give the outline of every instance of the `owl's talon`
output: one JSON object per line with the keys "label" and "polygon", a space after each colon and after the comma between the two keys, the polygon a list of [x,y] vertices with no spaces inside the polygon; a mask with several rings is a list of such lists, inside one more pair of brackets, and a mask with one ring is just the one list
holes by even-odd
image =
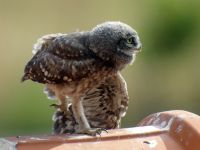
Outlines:
{"label": "owl's talon", "polygon": [[53,107],[57,109],[61,107],[57,104],[52,104],[48,106]]}
{"label": "owl's talon", "polygon": [[108,133],[107,129],[103,128],[102,127],[102,131],[106,132],[107,133]]}
{"label": "owl's talon", "polygon": [[55,104],[51,104],[50,107],[54,107],[56,109],[60,109],[66,116],[68,112],[67,110],[64,106],[63,108],[63,105]]}

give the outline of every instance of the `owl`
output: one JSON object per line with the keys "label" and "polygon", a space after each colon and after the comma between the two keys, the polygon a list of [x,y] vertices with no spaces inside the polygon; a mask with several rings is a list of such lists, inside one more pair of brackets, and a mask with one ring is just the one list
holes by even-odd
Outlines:
{"label": "owl", "polygon": [[[128,105],[128,95],[126,83],[120,73],[108,78],[104,81],[94,88],[90,90],[83,96],[82,103],[84,110],[85,115],[89,123],[90,127],[94,128],[111,129],[119,128],[121,120],[121,118],[125,116]],[[57,108],[57,109],[53,116],[53,123],[54,121],[53,132],[54,134],[73,133],[75,133],[79,126],[74,117],[71,102],[68,107],[69,112],[65,116],[64,113],[60,108]],[[47,94],[48,98],[53,99],[55,98],[55,93],[49,89],[45,88],[45,93]],[[56,103],[54,106],[57,107]]]}
{"label": "owl", "polygon": [[[83,105],[83,99],[87,92],[94,88],[96,88],[108,79],[112,78],[118,74],[121,70],[134,61],[136,54],[141,50],[141,44],[137,32],[128,25],[121,22],[106,22],[98,25],[89,31],[66,34],[52,34],[44,36],[38,40],[38,41],[34,46],[33,53],[34,55],[25,67],[22,81],[29,80],[43,84],[53,93],[54,93],[59,102],[58,106],[65,116],[70,112],[68,108],[69,102],[68,96],[71,100],[71,106],[74,118],[78,125],[78,129],[76,129],[76,133],[82,134],[95,135],[101,132],[102,128],[91,127],[85,114],[85,111]],[[88,101],[88,103],[93,103],[92,101]]]}

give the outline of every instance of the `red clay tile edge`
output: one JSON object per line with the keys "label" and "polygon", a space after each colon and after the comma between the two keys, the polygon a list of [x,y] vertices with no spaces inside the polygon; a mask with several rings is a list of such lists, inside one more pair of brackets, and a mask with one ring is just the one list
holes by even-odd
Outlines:
{"label": "red clay tile edge", "polygon": [[138,124],[140,126],[146,126],[150,125],[153,126],[157,126],[161,128],[167,128],[169,131],[170,136],[171,136],[178,142],[186,149],[191,150],[195,150],[200,149],[200,116],[197,115],[186,111],[179,110],[175,110],[173,111],[169,111],[153,114],[147,117]]}
{"label": "red clay tile edge", "polygon": [[150,149],[167,150],[200,150],[200,116],[196,115],[192,113],[180,110],[172,110],[174,111],[169,111],[157,113],[150,115],[141,121],[138,125],[138,127],[119,129],[111,130],[107,131],[110,133],[104,133],[100,136],[92,137],[84,135],[71,135],[69,134],[57,136],[53,135],[31,136],[13,137],[3,138],[0,139],[0,150],[48,150],[46,149],[55,150],[61,150],[70,148],[70,150],[88,149],[89,150],[111,149],[116,150],[121,149],[126,150],[133,149],[141,149],[146,150]]}

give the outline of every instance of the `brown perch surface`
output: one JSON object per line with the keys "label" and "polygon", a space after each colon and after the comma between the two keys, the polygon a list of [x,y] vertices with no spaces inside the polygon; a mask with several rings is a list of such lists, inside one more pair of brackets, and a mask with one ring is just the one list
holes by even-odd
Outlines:
{"label": "brown perch surface", "polygon": [[56,136],[55,135],[29,136],[1,138],[0,141],[0,149],[7,150],[58,150],[64,150],[68,149],[73,150],[85,149],[90,150],[102,150],[106,149],[111,150],[150,150],[198,150],[200,146],[200,116],[186,111],[175,110],[173,111],[169,111],[153,114],[147,117],[138,124],[138,127],[110,130],[106,133],[102,133],[101,137],[94,137],[83,135],[72,135],[68,134],[64,135]]}

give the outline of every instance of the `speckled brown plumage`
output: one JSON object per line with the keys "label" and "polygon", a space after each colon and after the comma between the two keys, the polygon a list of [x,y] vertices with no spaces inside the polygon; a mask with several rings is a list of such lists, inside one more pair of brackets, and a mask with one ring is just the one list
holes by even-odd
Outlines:
{"label": "speckled brown plumage", "polygon": [[134,59],[141,46],[137,33],[129,26],[120,22],[105,22],[92,29],[91,31],[83,32],[79,32],[68,34],[55,34],[47,35],[39,39],[35,45],[33,50],[34,56],[26,65],[22,81],[30,79],[33,81],[45,84],[49,90],[53,91],[60,102],[59,108],[67,115],[68,111],[68,102],[65,96],[72,97],[72,108],[75,119],[79,126],[76,132],[92,135],[101,132],[101,129],[94,129],[90,127],[84,112],[82,101],[87,92],[105,82],[105,80],[114,76],[128,64],[134,61]]}
{"label": "speckled brown plumage", "polygon": [[[91,127],[94,128],[112,129],[119,128],[122,116],[123,117],[124,117],[128,106],[128,96],[126,83],[122,76],[118,73],[118,74],[107,79],[95,88],[94,88],[87,92],[82,101],[85,114],[88,121]],[[71,105],[69,105],[69,113],[66,115],[59,109],[56,110],[53,117],[54,126],[53,127],[53,132],[56,134],[71,133],[75,133],[78,128],[78,124],[75,119],[73,115],[73,113]],[[54,93],[46,88],[46,94],[51,97],[54,97]]]}

